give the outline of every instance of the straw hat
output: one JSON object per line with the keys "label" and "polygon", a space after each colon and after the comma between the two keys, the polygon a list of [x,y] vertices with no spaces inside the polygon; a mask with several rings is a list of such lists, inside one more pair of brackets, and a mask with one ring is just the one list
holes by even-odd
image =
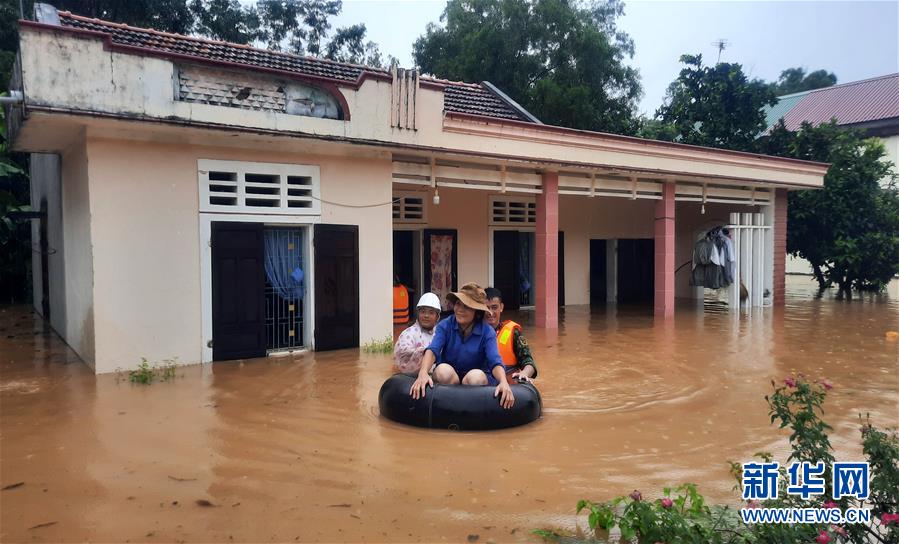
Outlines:
{"label": "straw hat", "polygon": [[463,285],[458,292],[451,292],[446,295],[446,300],[452,305],[457,300],[461,301],[466,306],[475,310],[481,310],[489,314],[491,313],[486,304],[487,299],[485,291],[481,286],[474,282],[470,282]]}

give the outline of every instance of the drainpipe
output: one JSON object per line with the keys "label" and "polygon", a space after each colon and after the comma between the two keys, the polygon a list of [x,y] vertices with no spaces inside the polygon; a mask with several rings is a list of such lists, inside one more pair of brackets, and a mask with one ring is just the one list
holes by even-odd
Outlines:
{"label": "drainpipe", "polygon": [[20,106],[24,101],[24,96],[22,92],[17,90],[13,90],[9,92],[9,96],[0,96],[0,105],[5,106]]}

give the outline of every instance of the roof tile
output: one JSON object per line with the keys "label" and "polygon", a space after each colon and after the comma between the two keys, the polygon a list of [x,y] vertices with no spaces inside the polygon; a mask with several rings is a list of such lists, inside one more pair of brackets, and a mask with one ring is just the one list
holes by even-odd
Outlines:
{"label": "roof tile", "polygon": [[[214,41],[134,27],[122,24],[79,16],[65,11],[59,11],[60,24],[67,28],[85,30],[107,34],[114,45],[134,47],[164,55],[177,55],[194,58],[198,61],[225,62],[251,69],[275,70],[329,80],[339,84],[356,84],[365,72],[388,78],[390,73],[383,69],[290,54],[230,43]],[[444,86],[445,111],[524,121],[529,121],[506,102],[481,85],[455,82],[425,77],[421,79]]]}

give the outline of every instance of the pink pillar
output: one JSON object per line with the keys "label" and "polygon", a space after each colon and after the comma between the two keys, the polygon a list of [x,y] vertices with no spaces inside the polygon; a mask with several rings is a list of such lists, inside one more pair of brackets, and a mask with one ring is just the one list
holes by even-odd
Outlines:
{"label": "pink pillar", "polygon": [[654,312],[657,317],[669,318],[674,316],[675,286],[675,183],[669,182],[663,184],[662,199],[657,201],[655,206],[654,237],[654,289]]}
{"label": "pink pillar", "polygon": [[785,275],[786,253],[787,223],[787,208],[788,202],[786,189],[775,189],[773,236],[773,296],[772,303],[776,306],[782,306],[785,302]]}
{"label": "pink pillar", "polygon": [[542,178],[543,192],[537,196],[536,207],[536,232],[535,236],[536,248],[536,325],[541,328],[554,329],[558,327],[558,174],[554,172],[545,172]]}

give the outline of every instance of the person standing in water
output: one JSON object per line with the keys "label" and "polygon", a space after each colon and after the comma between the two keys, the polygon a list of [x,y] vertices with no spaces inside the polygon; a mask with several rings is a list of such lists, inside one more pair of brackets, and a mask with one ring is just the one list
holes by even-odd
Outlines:
{"label": "person standing in water", "polygon": [[[489,312],[486,303],[486,293],[477,283],[466,283],[459,291],[447,295],[447,300],[452,306],[454,313],[436,326],[433,340],[424,353],[417,378],[409,390],[413,400],[424,397],[428,386],[433,387],[435,381],[440,384],[485,385],[495,386],[494,397],[498,397],[501,405],[508,410],[514,405],[514,395],[508,381],[503,363],[498,351],[495,330],[483,319]],[[437,364],[432,376],[428,373],[435,363]]]}
{"label": "person standing in water", "polygon": [[425,350],[431,342],[434,336],[434,328],[438,321],[441,309],[439,300],[436,294],[428,292],[423,295],[418,302],[416,309],[417,313],[417,321],[401,333],[394,347],[394,362],[396,370],[402,373],[417,373],[421,367],[421,363]]}
{"label": "person standing in water", "polygon": [[499,353],[505,366],[506,371],[510,378],[522,378],[529,381],[537,376],[537,369],[527,341],[521,333],[521,326],[512,320],[502,321],[501,317],[504,307],[501,290],[493,287],[489,287],[485,290],[487,299],[487,306],[490,311],[485,320],[496,332]]}

